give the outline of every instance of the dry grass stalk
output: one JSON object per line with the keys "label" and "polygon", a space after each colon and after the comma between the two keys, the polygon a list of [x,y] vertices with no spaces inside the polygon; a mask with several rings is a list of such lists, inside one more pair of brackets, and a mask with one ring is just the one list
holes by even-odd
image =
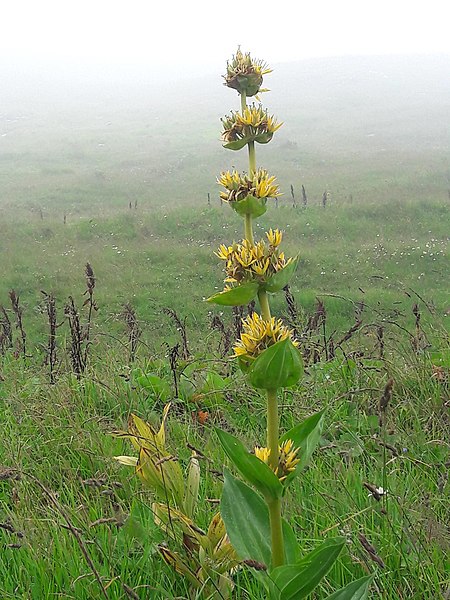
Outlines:
{"label": "dry grass stalk", "polygon": [[378,343],[379,357],[382,361],[384,358],[384,327],[382,326],[378,326],[376,332]]}
{"label": "dry grass stalk", "polygon": [[379,401],[378,411],[379,415],[379,422],[380,428],[384,424],[385,420],[386,412],[388,405],[392,397],[392,393],[394,384],[394,381],[391,377],[386,384],[382,395]]}
{"label": "dry grass stalk", "polygon": [[83,345],[84,335],[80,320],[79,314],[72,296],[70,296],[64,308],[64,313],[68,319],[71,339],[70,354],[73,371],[78,379],[79,379],[84,372],[86,367],[86,352],[83,352]]}
{"label": "dry grass stalk", "polygon": [[236,339],[240,338],[240,336],[243,330],[242,323],[244,316],[244,306],[235,306],[232,308],[233,320],[233,337]]}
{"label": "dry grass stalk", "polygon": [[289,328],[293,331],[294,338],[298,340],[300,337],[300,333],[298,327],[299,323],[299,319],[298,308],[296,304],[295,299],[288,284],[282,289],[284,290],[286,305],[287,305],[288,321]]}
{"label": "dry grass stalk", "polygon": [[18,346],[16,352],[17,356],[22,353],[23,358],[26,359],[26,333],[23,326],[23,310],[20,304],[19,300],[19,296],[13,288],[9,293],[12,309],[15,315],[16,319],[16,329],[18,329],[20,333],[20,340],[18,340]]}
{"label": "dry grass stalk", "polygon": [[168,353],[169,361],[170,366],[174,382],[175,393],[175,397],[178,397],[179,393],[178,378],[178,363],[180,346],[179,342],[172,347],[169,347]]}
{"label": "dry grass stalk", "polygon": [[375,548],[367,539],[362,533],[358,534],[358,538],[361,544],[368,554],[371,559],[383,569],[385,568],[384,562],[377,552]]}
{"label": "dry grass stalk", "polygon": [[307,198],[306,190],[303,184],[302,186],[302,203],[304,208],[308,207],[307,206],[308,201]]}
{"label": "dry grass stalk", "polygon": [[190,357],[190,354],[188,346],[187,334],[186,329],[186,317],[182,320],[180,319],[175,310],[168,308],[164,308],[163,312],[172,318],[176,325],[177,331],[180,333],[182,345],[182,358],[187,361]]}
{"label": "dry grass stalk", "polygon": [[212,318],[211,323],[211,329],[218,331],[221,335],[218,349],[222,357],[226,356],[229,352],[231,348],[232,344],[232,333],[225,325],[223,321],[219,315],[215,314]]}
{"label": "dry grass stalk", "polygon": [[0,306],[0,353],[5,354],[6,350],[13,347],[12,327],[10,320],[6,310],[3,306]]}
{"label": "dry grass stalk", "polygon": [[50,381],[51,385],[55,383],[55,368],[57,364],[56,345],[56,330],[58,326],[57,322],[56,305],[55,295],[51,293],[47,294],[44,290],[40,292],[44,295],[44,301],[48,319],[49,332],[46,353],[45,364],[49,366]]}
{"label": "dry grass stalk", "polygon": [[84,334],[84,363],[86,366],[90,344],[90,340],[93,312],[99,310],[93,296],[96,280],[93,270],[89,262],[85,265],[85,273],[87,289],[83,294],[88,296],[83,304],[83,307],[88,305],[88,316]]}
{"label": "dry grass stalk", "polygon": [[142,334],[142,330],[139,324],[136,313],[134,309],[130,303],[126,303],[123,308],[123,313],[122,311],[121,316],[125,323],[127,327],[129,348],[129,361],[130,363],[134,362],[139,341]]}

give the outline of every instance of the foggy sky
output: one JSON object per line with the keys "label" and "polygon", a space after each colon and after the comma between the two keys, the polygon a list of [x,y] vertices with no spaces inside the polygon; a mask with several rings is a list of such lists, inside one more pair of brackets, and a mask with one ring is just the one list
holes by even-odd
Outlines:
{"label": "foggy sky", "polygon": [[1,4],[2,28],[0,39],[0,68],[11,77],[19,77],[28,70],[64,72],[88,77],[100,72],[104,78],[119,71],[131,73],[150,68],[159,76],[169,79],[207,72],[223,72],[225,63],[240,43],[243,50],[250,50],[253,56],[267,60],[270,64],[322,56],[418,53],[450,53],[450,37],[447,30],[446,0],[429,0],[425,3],[414,0],[379,0],[371,2],[360,0],[326,0],[314,3],[290,0],[239,2],[234,1],[196,0],[192,1],[118,0],[15,0]]}

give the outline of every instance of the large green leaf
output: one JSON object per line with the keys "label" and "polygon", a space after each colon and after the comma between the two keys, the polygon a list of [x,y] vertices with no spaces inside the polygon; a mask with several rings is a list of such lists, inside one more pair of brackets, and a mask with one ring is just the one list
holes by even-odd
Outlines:
{"label": "large green leaf", "polygon": [[243,444],[236,438],[230,434],[219,429],[215,429],[222,447],[227,455],[244,477],[262,493],[266,499],[280,498],[283,493],[283,486],[278,478],[268,465],[254,455],[249,453]]}
{"label": "large green leaf", "polygon": [[[221,515],[231,542],[238,556],[242,560],[251,559],[263,564],[270,568],[271,560],[271,540],[269,514],[267,506],[261,496],[243,482],[233,477],[225,468],[224,473],[224,483],[220,506]],[[283,519],[282,523],[284,536],[286,561],[293,564],[298,558],[298,546],[294,532],[287,522]]]}
{"label": "large green leaf", "polygon": [[221,305],[230,306],[234,306],[245,305],[255,298],[259,287],[257,282],[248,282],[226,291],[220,292],[208,298],[206,301]]}
{"label": "large green leaf", "polygon": [[303,372],[303,363],[298,349],[293,344],[289,338],[278,342],[263,351],[254,362],[249,372],[249,380],[252,386],[256,388],[260,388],[272,390],[281,388],[291,386],[297,383]]}
{"label": "large green leaf", "polygon": [[171,388],[168,382],[160,377],[152,373],[144,373],[136,378],[136,383],[143,388],[158,397],[162,400],[165,401],[169,399],[171,395]]}
{"label": "large green leaf", "polygon": [[249,194],[247,197],[241,200],[234,202],[230,203],[231,207],[239,214],[242,216],[249,214],[256,218],[262,215],[266,212],[267,208],[267,198],[258,198]]}
{"label": "large green leaf", "polygon": [[365,600],[368,598],[369,588],[371,582],[374,576],[366,576],[349,584],[326,598],[326,600]]}
{"label": "large green leaf", "polygon": [[293,443],[294,447],[299,448],[298,454],[299,462],[296,467],[295,471],[288,475],[285,481],[285,486],[304,469],[318,444],[322,434],[324,423],[324,416],[325,412],[324,410],[314,414],[284,434],[280,439],[280,443],[290,439]]}
{"label": "large green leaf", "polygon": [[318,548],[311,552],[296,563],[275,568],[270,574],[273,584],[273,597],[278,600],[300,600],[310,594],[316,587],[332,566],[345,544],[345,539],[341,537],[327,540],[321,544]]}
{"label": "large green leaf", "polygon": [[299,260],[299,256],[296,256],[289,264],[279,271],[277,272],[268,279],[263,286],[266,291],[272,293],[279,291],[285,287],[289,282],[296,271],[298,264]]}

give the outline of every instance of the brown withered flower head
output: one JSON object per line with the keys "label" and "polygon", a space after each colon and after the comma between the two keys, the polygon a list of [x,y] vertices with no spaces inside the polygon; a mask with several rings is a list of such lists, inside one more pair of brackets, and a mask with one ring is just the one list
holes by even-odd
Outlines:
{"label": "brown withered flower head", "polygon": [[272,72],[264,61],[252,59],[249,53],[243,53],[239,47],[232,60],[227,62],[227,72],[224,77],[225,81],[224,85],[233,89],[237,90],[239,94],[244,94],[248,97],[254,96],[260,92],[265,91],[261,89],[264,75]]}

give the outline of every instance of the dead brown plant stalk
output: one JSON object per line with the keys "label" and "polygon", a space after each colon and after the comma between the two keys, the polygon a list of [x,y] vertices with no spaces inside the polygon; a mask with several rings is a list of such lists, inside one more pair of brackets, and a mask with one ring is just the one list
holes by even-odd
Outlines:
{"label": "dead brown plant stalk", "polygon": [[129,363],[133,363],[135,359],[138,345],[140,339],[142,334],[142,330],[139,324],[135,310],[129,302],[123,306],[123,310],[121,314],[121,317],[125,323],[127,328],[129,351]]}
{"label": "dead brown plant stalk", "polygon": [[56,331],[58,326],[57,321],[56,304],[56,300],[53,293],[48,294],[46,291],[40,290],[44,297],[45,310],[47,314],[49,331],[46,352],[45,364],[48,365],[49,369],[50,383],[55,384],[55,370],[57,363],[57,356],[56,352],[57,348],[56,343]]}
{"label": "dead brown plant stalk", "polygon": [[164,308],[163,311],[165,314],[172,318],[181,337],[182,358],[187,361],[190,357],[188,345],[186,326],[186,316],[182,321],[176,312],[176,311],[170,308]]}
{"label": "dead brown plant stalk", "polygon": [[20,334],[20,340],[18,340],[18,346],[16,351],[17,355],[21,354],[25,360],[27,356],[26,351],[26,333],[24,329],[23,322],[23,309],[20,303],[20,299],[18,295],[13,288],[9,293],[12,309],[15,315],[16,319],[16,328]]}
{"label": "dead brown plant stalk", "polygon": [[6,350],[13,347],[12,326],[8,314],[6,310],[3,306],[0,306],[0,353],[5,354]]}

